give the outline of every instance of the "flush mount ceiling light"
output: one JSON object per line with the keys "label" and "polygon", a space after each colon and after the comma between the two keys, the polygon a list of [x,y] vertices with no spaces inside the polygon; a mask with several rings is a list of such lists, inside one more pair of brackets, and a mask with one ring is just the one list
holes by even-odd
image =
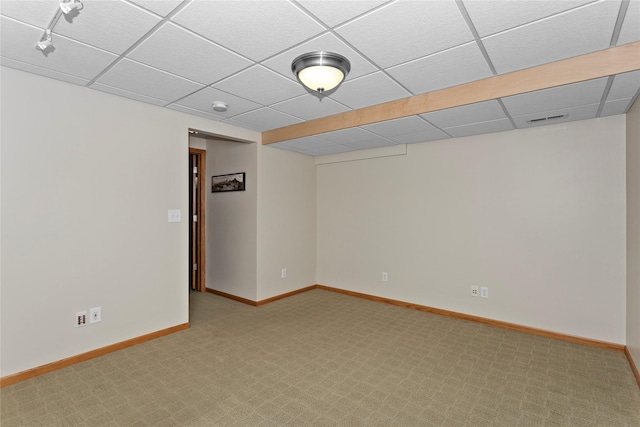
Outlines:
{"label": "flush mount ceiling light", "polygon": [[65,15],[70,13],[73,10],[78,9],[83,7],[82,2],[78,0],[71,0],[69,1],[60,3],[60,8],[61,10]]}
{"label": "flush mount ceiling light", "polygon": [[301,83],[308,88],[319,93],[332,90],[338,86],[344,79],[350,71],[350,63],[344,56],[330,52],[320,51],[304,54],[297,57],[292,63],[291,69],[294,74]]}
{"label": "flush mount ceiling light", "polygon": [[47,29],[45,32],[45,39],[37,42],[37,46],[40,50],[44,51],[51,46],[52,46],[52,43],[51,30]]}
{"label": "flush mount ceiling light", "polygon": [[215,111],[219,112],[223,112],[227,111],[228,107],[226,103],[222,101],[214,101],[212,104],[212,109]]}

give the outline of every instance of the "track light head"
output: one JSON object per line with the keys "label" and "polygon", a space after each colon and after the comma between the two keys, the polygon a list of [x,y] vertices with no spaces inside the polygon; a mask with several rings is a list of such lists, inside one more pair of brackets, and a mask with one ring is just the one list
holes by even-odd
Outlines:
{"label": "track light head", "polygon": [[81,1],[77,0],[71,0],[69,1],[60,3],[60,8],[65,15],[76,9],[80,8],[83,6]]}
{"label": "track light head", "polygon": [[52,30],[48,29],[45,32],[46,38],[37,42],[37,46],[40,50],[44,51],[52,45],[51,31]]}

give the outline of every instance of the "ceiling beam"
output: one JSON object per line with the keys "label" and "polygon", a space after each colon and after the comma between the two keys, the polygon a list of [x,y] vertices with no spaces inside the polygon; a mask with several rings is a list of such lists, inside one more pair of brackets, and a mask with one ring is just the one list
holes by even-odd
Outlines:
{"label": "ceiling beam", "polygon": [[640,70],[640,41],[583,55],[456,86],[338,114],[262,132],[262,145],[354,127],[436,111],[564,85],[632,71]]}

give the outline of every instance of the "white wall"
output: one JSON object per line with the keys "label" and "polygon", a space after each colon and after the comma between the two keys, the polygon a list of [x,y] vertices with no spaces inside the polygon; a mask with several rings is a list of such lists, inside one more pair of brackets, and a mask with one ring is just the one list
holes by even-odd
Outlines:
{"label": "white wall", "polygon": [[636,366],[640,367],[640,102],[637,100],[627,114],[626,121],[627,126],[626,131],[627,142],[626,146],[627,222],[627,300],[626,311],[627,315],[626,322],[626,344],[633,357]]}
{"label": "white wall", "polygon": [[[2,67],[1,92],[1,163],[1,248],[2,252],[1,295],[2,342],[0,375],[5,376],[88,351],[183,323],[188,322],[188,246],[187,221],[171,224],[167,222],[167,209],[181,209],[185,216],[188,212],[188,127],[258,141],[258,133]],[[74,327],[74,313],[96,306],[102,306],[103,322],[81,328]]]}
{"label": "white wall", "polygon": [[[256,300],[257,214],[257,144],[250,144],[226,141],[207,140],[207,178],[204,185],[207,196],[207,209],[206,213],[207,229],[207,287],[251,300]],[[211,193],[211,176],[238,172],[245,172],[246,191]]]}
{"label": "white wall", "polygon": [[[258,149],[258,292],[257,300],[261,300],[315,284],[316,210],[316,171],[313,157],[297,153],[260,145]],[[281,278],[281,268],[287,268],[287,278]]]}
{"label": "white wall", "polygon": [[[625,133],[624,115],[551,126],[410,145],[406,155],[317,166],[317,281],[321,284],[593,339],[625,343]],[[470,297],[470,285],[489,286],[490,299]],[[381,271],[389,272],[389,283],[381,282]]]}

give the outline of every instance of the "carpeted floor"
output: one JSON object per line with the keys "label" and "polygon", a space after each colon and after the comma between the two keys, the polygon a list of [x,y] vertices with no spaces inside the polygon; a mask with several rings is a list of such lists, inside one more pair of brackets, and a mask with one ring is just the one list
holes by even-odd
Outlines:
{"label": "carpeted floor", "polygon": [[640,391],[623,353],[579,345],[379,303],[322,290],[314,290],[256,308],[206,293],[191,293],[191,328],[187,330],[1,389],[1,426],[460,426],[640,426]]}

